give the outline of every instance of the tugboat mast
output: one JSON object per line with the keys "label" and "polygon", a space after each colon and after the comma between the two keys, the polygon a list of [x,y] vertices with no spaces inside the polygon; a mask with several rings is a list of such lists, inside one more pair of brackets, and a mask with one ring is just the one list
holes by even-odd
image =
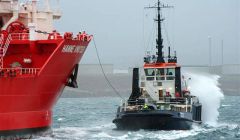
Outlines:
{"label": "tugboat mast", "polygon": [[157,63],[165,63],[162,48],[163,50],[163,42],[161,30],[162,30],[161,25],[161,24],[164,19],[162,18],[161,17],[161,9],[164,8],[173,8],[173,6],[169,6],[167,5],[161,4],[160,0],[158,0],[157,6],[147,7],[145,8],[153,8],[157,9],[158,13],[157,18],[158,19],[154,20],[158,22],[158,36],[156,40],[156,47],[158,50],[157,55],[158,55],[157,59]]}

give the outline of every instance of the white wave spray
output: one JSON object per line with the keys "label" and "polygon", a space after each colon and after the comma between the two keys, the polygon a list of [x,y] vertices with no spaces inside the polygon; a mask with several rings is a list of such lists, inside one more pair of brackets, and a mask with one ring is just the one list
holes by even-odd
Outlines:
{"label": "white wave spray", "polygon": [[189,89],[191,92],[191,94],[197,96],[202,104],[202,119],[203,123],[212,126],[216,126],[219,114],[218,110],[220,106],[221,101],[224,97],[223,93],[219,87],[219,83],[218,81],[220,77],[220,76],[208,74],[203,74],[189,73],[184,74],[184,75],[191,78],[191,79],[188,84],[189,85]]}

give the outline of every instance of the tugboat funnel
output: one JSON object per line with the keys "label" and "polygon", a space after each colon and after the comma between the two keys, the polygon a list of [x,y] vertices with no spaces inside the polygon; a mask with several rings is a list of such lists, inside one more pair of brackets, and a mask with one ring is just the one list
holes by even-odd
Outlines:
{"label": "tugboat funnel", "polygon": [[133,72],[132,83],[132,92],[130,97],[129,100],[135,100],[142,95],[140,95],[139,80],[139,68],[133,68]]}

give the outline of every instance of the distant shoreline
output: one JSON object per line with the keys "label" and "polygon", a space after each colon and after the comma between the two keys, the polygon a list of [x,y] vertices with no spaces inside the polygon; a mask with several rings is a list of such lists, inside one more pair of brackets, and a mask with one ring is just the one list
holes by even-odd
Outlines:
{"label": "distant shoreline", "polygon": [[[97,74],[99,75],[93,75],[88,74],[86,75],[80,74],[78,79],[78,83],[79,87],[80,88],[74,89],[67,87],[66,87],[62,96],[62,98],[79,98],[100,97],[117,97],[117,96],[114,92],[109,86],[103,76],[104,75]],[[131,87],[132,83],[131,82],[132,78],[131,74],[107,74],[107,76],[113,85],[117,90],[124,98],[128,98],[131,93]],[[240,95],[240,75],[223,75],[219,80],[220,85],[218,86],[221,88],[225,95],[232,95],[236,96]]]}

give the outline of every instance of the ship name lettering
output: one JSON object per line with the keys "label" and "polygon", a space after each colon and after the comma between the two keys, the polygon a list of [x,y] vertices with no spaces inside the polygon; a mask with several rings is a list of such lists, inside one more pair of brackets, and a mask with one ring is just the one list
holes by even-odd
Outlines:
{"label": "ship name lettering", "polygon": [[84,52],[85,48],[84,46],[74,45],[65,45],[62,50],[63,53],[83,53]]}

